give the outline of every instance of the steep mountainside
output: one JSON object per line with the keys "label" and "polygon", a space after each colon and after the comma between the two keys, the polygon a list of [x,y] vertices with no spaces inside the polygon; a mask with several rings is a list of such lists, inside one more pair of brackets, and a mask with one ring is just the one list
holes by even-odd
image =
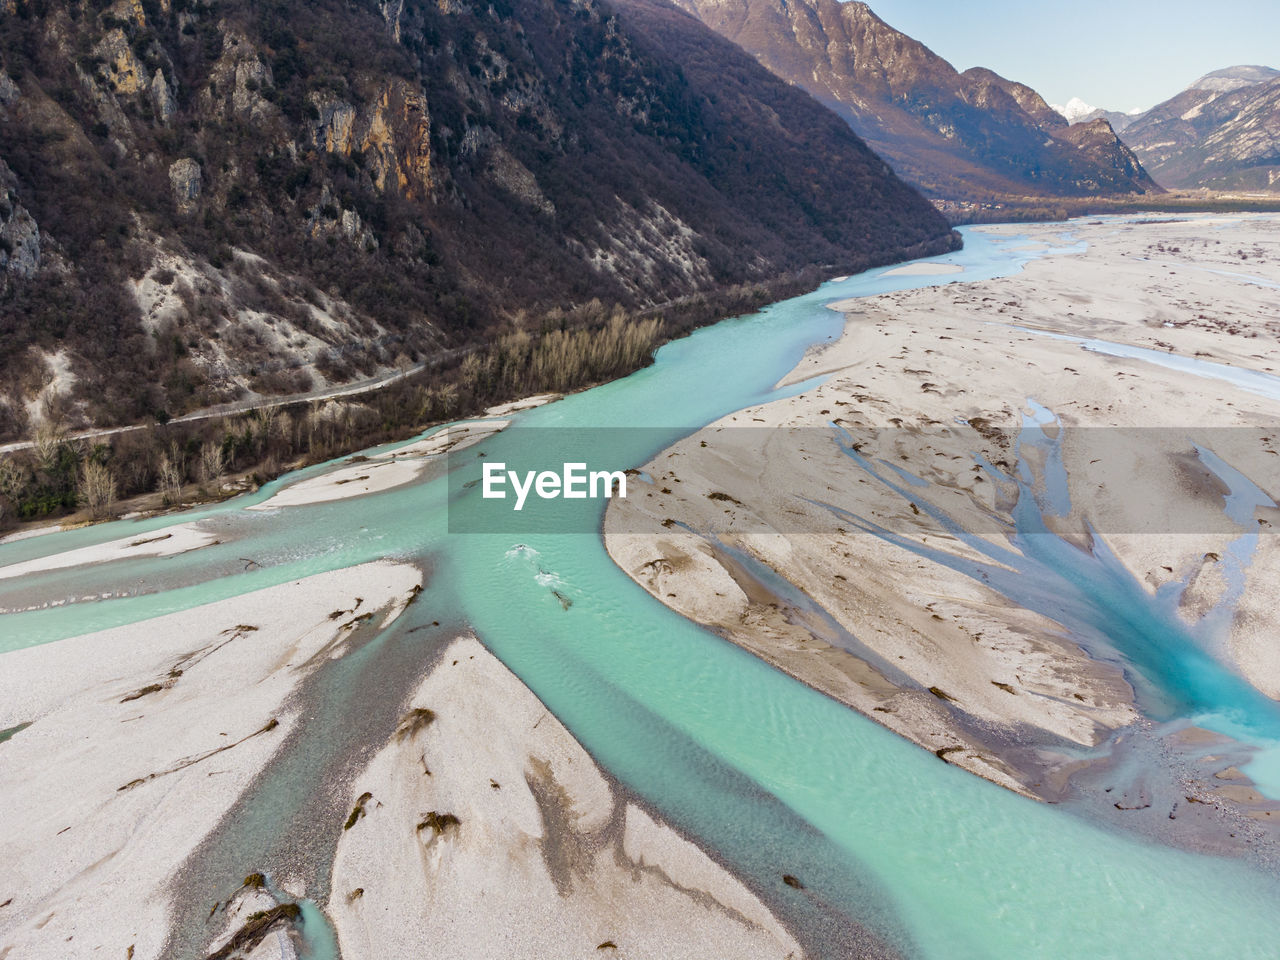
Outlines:
{"label": "steep mountainside", "polygon": [[1158,190],[1130,151],[1116,137],[1105,120],[1091,122],[1084,131],[1066,132],[1067,122],[1033,90],[980,67],[960,73],[922,44],[886,25],[863,3],[834,0],[675,0],[719,32],[745,48],[779,76],[806,89],[838,113],[903,176],[937,198],[991,199],[1003,196],[1078,196]]}
{"label": "steep mountainside", "polygon": [[439,0],[0,0],[0,438],[22,434],[59,393],[71,422],[111,423],[171,414],[237,397],[291,392],[376,374],[519,328],[532,337],[565,324],[562,309],[594,300],[628,310],[785,276],[815,263],[842,271],[949,248],[954,240],[942,218],[829,112],[683,13],[679,38],[671,36],[671,9],[647,0]]}
{"label": "steep mountainside", "polygon": [[1146,112],[1123,131],[1124,138],[1158,182],[1169,188],[1206,188],[1224,190],[1280,190],[1280,71],[1261,66],[1239,66],[1209,73],[1172,98]]}

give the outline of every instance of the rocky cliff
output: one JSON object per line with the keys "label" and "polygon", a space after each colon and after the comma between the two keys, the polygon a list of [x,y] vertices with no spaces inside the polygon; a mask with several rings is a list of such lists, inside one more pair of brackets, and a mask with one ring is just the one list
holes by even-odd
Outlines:
{"label": "rocky cliff", "polygon": [[71,421],[111,423],[168,415],[226,400],[324,387],[422,361],[521,326],[537,337],[548,311],[596,300],[631,310],[783,276],[816,264],[844,271],[947,247],[954,241],[942,219],[834,116],[691,18],[657,2],[584,0],[350,0],[4,0],[0,13],[0,437],[22,434],[40,412],[32,403],[62,371]]}

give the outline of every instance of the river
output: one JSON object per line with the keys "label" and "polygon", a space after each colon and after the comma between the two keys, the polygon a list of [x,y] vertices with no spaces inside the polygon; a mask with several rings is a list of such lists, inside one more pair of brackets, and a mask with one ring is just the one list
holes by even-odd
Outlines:
{"label": "river", "polygon": [[[597,533],[551,533],[530,529],[458,534],[479,506],[477,488],[452,485],[443,476],[360,499],[264,512],[245,511],[300,475],[295,473],[242,498],[175,518],[205,521],[223,543],[173,558],[125,561],[0,581],[0,608],[17,611],[0,617],[0,652],[131,622],[384,556],[417,562],[429,573],[413,615],[326,677],[335,716],[317,721],[305,752],[266,774],[195,870],[210,884],[240,879],[252,864],[236,862],[237,853],[281,835],[325,775],[349,753],[342,690],[373,690],[429,658],[441,640],[408,632],[426,619],[469,628],[542,699],[610,774],[739,873],[790,921],[812,929],[805,941],[819,955],[857,955],[840,938],[852,920],[907,957],[986,960],[1045,958],[1267,958],[1276,956],[1280,933],[1276,879],[1245,863],[1167,849],[1015,795],[947,764],[666,609],[612,564]],[[867,272],[665,345],[653,365],[623,379],[519,415],[511,428],[465,453],[520,465],[585,459],[608,470],[641,465],[667,444],[725,414],[805,387],[773,388],[813,344],[838,335],[843,319],[825,303],[932,284],[994,278],[1015,271],[1038,253],[967,230],[965,249],[938,259],[964,270],[944,277]],[[176,519],[110,524],[0,545],[0,565],[164,528]],[[568,529],[599,529],[600,501],[556,502]],[[318,846],[310,893],[323,903],[328,870]],[[801,878],[804,892],[783,885],[783,873]],[[561,445],[544,450],[550,426]]]}

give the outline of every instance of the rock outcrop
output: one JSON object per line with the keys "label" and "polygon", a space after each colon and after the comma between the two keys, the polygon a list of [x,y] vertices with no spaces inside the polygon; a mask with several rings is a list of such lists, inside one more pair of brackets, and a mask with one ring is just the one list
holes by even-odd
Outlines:
{"label": "rock outcrop", "polygon": [[183,158],[173,162],[169,168],[169,177],[175,200],[179,210],[184,213],[193,212],[200,197],[202,176],[199,163],[191,158]]}
{"label": "rock outcrop", "polygon": [[0,159],[0,291],[4,288],[7,278],[11,276],[26,279],[33,277],[41,266],[40,235],[37,223],[19,201],[14,175],[4,162]]}

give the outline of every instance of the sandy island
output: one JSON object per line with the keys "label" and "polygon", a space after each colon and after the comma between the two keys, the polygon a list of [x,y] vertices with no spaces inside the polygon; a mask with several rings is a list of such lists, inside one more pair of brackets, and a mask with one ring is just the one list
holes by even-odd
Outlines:
{"label": "sandy island", "polygon": [[321,503],[381,492],[411,483],[419,479],[433,462],[449,452],[464,449],[506,428],[511,420],[484,420],[447,426],[419,440],[388,452],[371,456],[359,455],[347,458],[343,466],[289,484],[267,499],[246,509],[259,511]]}
{"label": "sandy island", "polygon": [[309,578],[156,619],[5,654],[0,675],[0,729],[24,728],[0,744],[0,799],[10,826],[0,839],[0,859],[6,866],[0,889],[0,958],[64,958],[68,956],[160,957],[170,926],[168,887],[178,869],[272,759],[299,718],[289,699],[310,670],[337,655],[370,613],[372,621],[385,627],[413,597],[422,577],[415,567],[399,564],[374,563]]}
{"label": "sandy island", "polygon": [[[653,479],[607,509],[604,540],[615,561],[660,601],[952,762],[1020,793],[1051,801],[1090,792],[1109,818],[1143,815],[1147,828],[1193,846],[1232,849],[1280,815],[1223,760],[1240,754],[1226,738],[1164,737],[1138,722],[1134,691],[1117,663],[1091,659],[1055,622],[954,568],[973,562],[1000,568],[1017,487],[998,478],[1015,467],[1016,439],[1033,401],[1051,412],[1048,435],[1060,430],[1072,510],[1049,527],[1087,550],[1097,535],[1150,594],[1172,582],[1187,583],[1178,614],[1190,625],[1229,599],[1228,551],[1242,533],[1280,523],[1276,509],[1260,506],[1244,528],[1224,514],[1224,484],[1195,459],[1194,437],[1278,496],[1275,464],[1280,458],[1280,403],[1253,388],[1086,349],[1072,338],[1095,338],[1268,374],[1280,372],[1280,302],[1270,284],[1280,283],[1280,222],[1263,217],[1157,223],[1105,222],[982,228],[1002,240],[1022,235],[1060,247],[1065,229],[1089,244],[1084,254],[1052,253],[1013,276],[844,301],[847,324],[839,342],[807,355],[784,382],[827,377],[815,390],[726,416],[654,458],[644,469]],[[1262,536],[1247,572],[1247,588],[1223,630],[1224,657],[1262,692],[1280,697],[1280,645],[1274,644],[1280,556],[1272,537]],[[1160,740],[1150,751],[1178,754],[1166,783],[1118,781],[1091,785],[1069,748],[1102,744],[1121,730]],[[1076,427],[1162,427],[1187,441],[1175,449],[1099,440],[1118,435]],[[929,515],[939,509],[982,539],[965,544]],[[896,492],[864,470],[836,441],[842,433]],[[1222,821],[1193,827],[1211,807]],[[879,527],[886,537],[861,532],[860,521]]]}
{"label": "sandy island", "polygon": [[507,428],[512,415],[553,402],[561,398],[560,394],[539,394],[489,408],[482,419],[450,424],[415,441],[375,455],[357,455],[346,459],[345,464],[322,474],[289,484],[263,502],[247,508],[251,510],[264,510],[334,501],[396,488],[419,480],[431,464],[448,453],[465,449]]}
{"label": "sandy island", "polygon": [[9,826],[0,837],[0,958],[128,957],[137,960],[193,956],[236,960],[297,960],[300,940],[329,932],[347,958],[505,956],[801,958],[804,952],[766,906],[723,867],[620,790],[531,692],[474,638],[421,648],[422,680],[409,678],[405,702],[387,705],[401,719],[388,740],[357,756],[354,781],[310,783],[305,789],[336,800],[340,817],[311,825],[336,852],[323,914],[303,900],[298,877],[262,875],[257,848],[233,865],[235,880],[208,901],[192,902],[184,879],[217,832],[231,823],[274,765],[287,762],[294,736],[318,711],[306,684],[327,665],[365,648],[418,598],[423,576],[415,566],[383,561],[322,574],[147,621],[5,654],[0,672],[0,799]]}
{"label": "sandy island", "polygon": [[476,640],[455,640],[408,702],[400,729],[350,787],[354,822],[339,841],[329,905],[345,959],[356,960],[406,956],[623,957],[701,958],[705,957],[800,958],[800,947],[758,899],[697,847],[617,793],[586,752],[528,689]]}
{"label": "sandy island", "polygon": [[46,557],[0,566],[0,580],[49,571],[143,557],[168,557],[218,543],[214,533],[201,529],[197,523],[182,523],[154,531],[105,543],[52,554]]}

